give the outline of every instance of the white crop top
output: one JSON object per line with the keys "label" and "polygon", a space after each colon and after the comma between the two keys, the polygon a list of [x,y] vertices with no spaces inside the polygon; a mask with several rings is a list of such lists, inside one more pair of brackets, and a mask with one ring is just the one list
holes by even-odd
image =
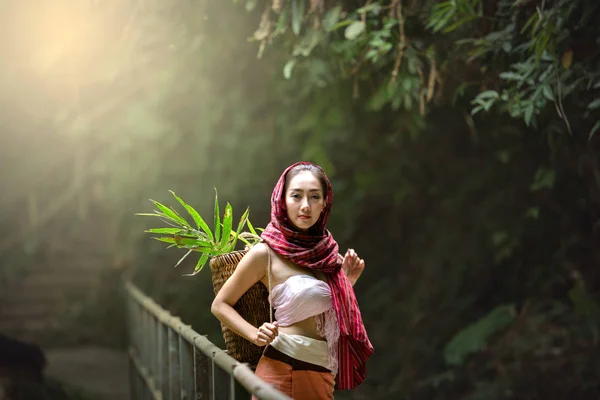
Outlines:
{"label": "white crop top", "polygon": [[275,317],[280,327],[285,327],[314,316],[316,320],[318,333],[327,341],[329,363],[328,367],[333,373],[337,373],[337,347],[339,336],[339,327],[336,314],[333,305],[330,287],[327,283],[309,275],[293,275],[284,282],[273,287],[269,296],[269,301],[275,310]]}

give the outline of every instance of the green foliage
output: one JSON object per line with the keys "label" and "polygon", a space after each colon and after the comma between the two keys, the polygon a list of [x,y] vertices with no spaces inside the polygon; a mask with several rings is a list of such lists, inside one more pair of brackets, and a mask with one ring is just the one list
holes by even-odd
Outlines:
{"label": "green foliage", "polygon": [[[555,108],[559,118],[563,119],[568,132],[572,131],[563,102],[564,98],[576,89],[583,93],[588,92],[591,86],[598,78],[598,72],[593,68],[584,54],[579,55],[579,59],[574,62],[571,35],[574,28],[581,35],[591,28],[588,17],[598,11],[598,5],[582,1],[575,2],[563,0],[536,7],[514,7],[507,2],[499,2],[492,17],[494,30],[480,37],[463,39],[458,41],[469,54],[468,61],[491,57],[507,67],[497,76],[505,82],[497,82],[496,87],[503,87],[500,95],[495,97],[512,118],[522,118],[526,125],[537,125],[536,116],[545,110]],[[469,1],[462,0],[457,2],[446,2],[434,6],[429,25],[437,30],[444,28],[448,31],[453,31],[463,24],[477,18],[481,19],[485,17],[481,12],[475,14]],[[482,109],[488,111],[493,101],[482,104],[482,95],[490,91],[478,94],[475,104],[474,113]],[[436,10],[442,5],[446,8],[452,7],[453,20]],[[528,15],[526,22],[521,27],[513,21],[520,20],[523,14]],[[450,21],[458,19],[457,24],[450,26]]]}
{"label": "green foliage", "polygon": [[[221,255],[235,250],[238,239],[242,241],[249,246],[253,245],[260,239],[249,220],[249,211],[248,207],[242,215],[235,231],[232,230],[233,216],[233,210],[231,205],[227,203],[221,220],[218,201],[218,195],[215,191],[214,233],[195,209],[172,191],[170,193],[194,220],[196,228],[190,224],[174,209],[166,206],[157,201],[151,200],[158,210],[151,213],[139,213],[135,215],[157,217],[172,228],[150,228],[144,232],[162,235],[152,239],[180,248],[189,249],[174,266],[176,267],[180,264],[194,251],[201,253],[194,270],[189,276],[193,276],[201,271],[210,257]],[[247,223],[251,232],[241,232]]]}
{"label": "green foliage", "polygon": [[549,188],[549,189],[553,188],[555,180],[555,171],[544,167],[539,167],[535,174],[534,181],[531,186],[531,191],[538,191],[545,188]]}
{"label": "green foliage", "polygon": [[568,295],[574,307],[574,311],[581,316],[586,318],[586,320],[590,322],[593,328],[596,337],[598,334],[598,330],[600,327],[600,307],[593,297],[586,288],[583,279],[579,274],[575,274],[573,287],[569,291]]}
{"label": "green foliage", "polygon": [[468,326],[455,335],[449,343],[444,347],[444,359],[449,366],[461,365],[470,354],[480,351],[484,347],[492,335],[503,329],[513,321],[515,317],[515,310],[514,305],[503,305],[495,308],[476,322]]}
{"label": "green foliage", "polygon": [[454,31],[462,25],[482,16],[483,14],[483,5],[481,0],[461,0],[457,1],[447,1],[439,2],[432,7],[428,22],[425,27],[435,32],[441,32],[448,33]]}
{"label": "green foliage", "polygon": [[[286,39],[291,45],[293,58],[284,65],[284,76],[289,79],[292,68],[303,71],[298,80],[317,66],[310,59],[321,59],[327,53],[327,68],[342,78],[354,80],[354,97],[358,95],[356,82],[369,82],[372,89],[365,89],[363,95],[372,98],[369,102],[373,110],[379,110],[388,105],[409,111],[416,109],[424,116],[428,105],[438,92],[444,73],[452,74],[455,69],[485,61],[479,79],[482,90],[474,95],[472,114],[491,111],[493,104],[513,118],[522,119],[527,126],[537,127],[539,116],[553,111],[568,132],[572,132],[568,109],[562,101],[575,90],[582,93],[586,118],[592,118],[590,111],[596,108],[597,99],[588,95],[599,81],[599,73],[584,55],[574,57],[570,35],[574,28],[583,36],[588,35],[590,17],[600,7],[592,2],[560,0],[537,7],[505,1],[486,8],[481,0],[429,1],[419,6],[411,4],[409,8],[400,1],[374,1],[355,9],[332,3],[327,9],[318,0],[310,10],[304,8],[304,1],[285,2],[276,19],[278,28],[269,30],[262,39],[261,47],[287,32],[283,27],[289,24],[295,37]],[[457,45],[454,50],[430,45],[437,37],[424,37],[421,30],[428,30],[438,35],[450,35]],[[271,18],[270,2],[266,2],[261,25]],[[587,135],[590,140],[600,126],[600,122],[595,121]],[[487,69],[488,64],[499,70],[494,77]],[[472,95],[459,86],[458,96]],[[293,15],[290,22],[284,17],[289,14]],[[306,26],[312,20],[312,28]]]}

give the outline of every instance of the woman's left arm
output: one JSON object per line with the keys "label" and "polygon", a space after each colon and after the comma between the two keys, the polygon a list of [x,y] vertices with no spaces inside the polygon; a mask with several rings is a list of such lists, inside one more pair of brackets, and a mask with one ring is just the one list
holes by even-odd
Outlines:
{"label": "woman's left arm", "polygon": [[365,267],[365,263],[363,259],[359,258],[357,254],[353,249],[349,249],[343,258],[342,269],[350,281],[353,286],[357,281],[363,272]]}

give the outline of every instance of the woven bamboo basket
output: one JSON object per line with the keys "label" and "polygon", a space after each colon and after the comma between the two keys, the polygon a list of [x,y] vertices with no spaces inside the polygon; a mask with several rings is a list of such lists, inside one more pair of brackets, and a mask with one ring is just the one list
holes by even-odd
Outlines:
{"label": "woven bamboo basket", "polygon": [[[269,321],[269,314],[268,291],[261,282],[257,282],[239,299],[234,308],[245,320],[257,327]],[[262,354],[263,348],[256,345],[235,333],[221,323],[221,327],[228,354],[240,362],[246,363],[254,370]],[[212,279],[215,295],[219,292],[225,282],[232,274],[247,250],[235,251],[211,258],[209,265],[211,270]]]}

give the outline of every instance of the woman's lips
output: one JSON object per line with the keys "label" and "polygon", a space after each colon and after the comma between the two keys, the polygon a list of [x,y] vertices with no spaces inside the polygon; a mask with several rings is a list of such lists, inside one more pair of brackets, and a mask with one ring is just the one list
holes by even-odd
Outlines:
{"label": "woman's lips", "polygon": [[311,219],[310,218],[310,216],[308,216],[300,215],[299,218],[305,220]]}

